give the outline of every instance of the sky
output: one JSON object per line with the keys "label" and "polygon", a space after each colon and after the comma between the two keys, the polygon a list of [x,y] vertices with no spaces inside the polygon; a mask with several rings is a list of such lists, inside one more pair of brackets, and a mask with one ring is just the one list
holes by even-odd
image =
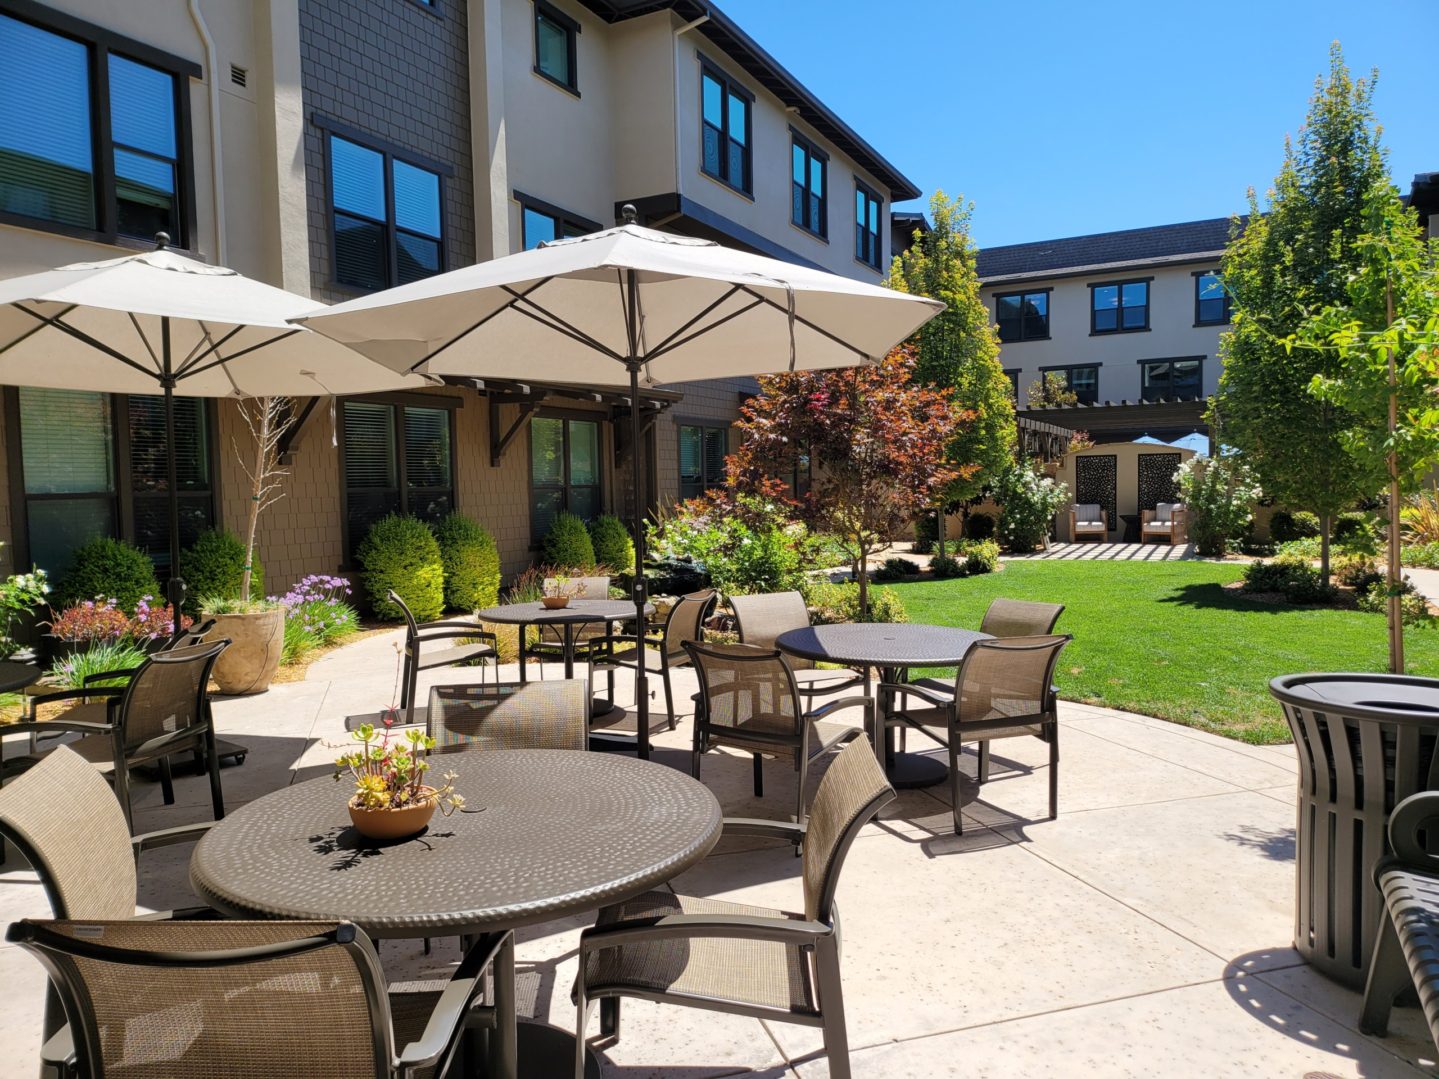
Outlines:
{"label": "sky", "polygon": [[1374,104],[1389,152],[1391,176],[1405,193],[1415,172],[1439,171],[1438,58],[1435,31],[1439,0],[1135,0],[1120,4],[1079,0],[867,0],[719,0],[719,7],[926,194],[939,190],[975,202],[973,234],[983,247],[1223,216],[1244,211],[1250,186],[1262,199],[1281,163],[1284,138],[1301,126],[1316,76],[1327,71],[1329,44],[1338,39],[1355,76],[1380,69]]}

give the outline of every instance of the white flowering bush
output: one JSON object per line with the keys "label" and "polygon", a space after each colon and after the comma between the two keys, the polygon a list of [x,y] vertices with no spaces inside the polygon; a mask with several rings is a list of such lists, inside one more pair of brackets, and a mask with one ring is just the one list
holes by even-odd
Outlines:
{"label": "white flowering bush", "polygon": [[1235,454],[1215,458],[1197,455],[1182,463],[1175,475],[1175,481],[1186,509],[1186,520],[1189,539],[1199,554],[1208,557],[1224,557],[1230,542],[1242,537],[1249,531],[1254,503],[1262,496],[1262,490],[1250,469]]}
{"label": "white flowering bush", "polygon": [[20,648],[15,638],[23,621],[45,601],[51,590],[46,573],[41,569],[33,569],[28,573],[10,575],[0,586],[0,658],[9,658]]}
{"label": "white flowering bush", "polygon": [[1019,461],[999,477],[993,495],[1002,508],[998,531],[1000,539],[1006,549],[1014,553],[1025,553],[1043,546],[1049,535],[1053,517],[1068,500],[1068,485],[1044,475],[1033,462]]}

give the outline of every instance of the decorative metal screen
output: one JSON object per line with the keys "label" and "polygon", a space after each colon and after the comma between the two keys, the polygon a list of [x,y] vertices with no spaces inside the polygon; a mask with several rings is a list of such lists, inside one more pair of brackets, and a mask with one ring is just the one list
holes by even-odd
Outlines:
{"label": "decorative metal screen", "polygon": [[1179,501],[1174,476],[1181,462],[1181,455],[1177,453],[1153,453],[1139,455],[1137,461],[1137,482],[1139,510],[1154,509],[1158,502],[1175,502]]}
{"label": "decorative metal screen", "polygon": [[1107,513],[1110,523],[1117,522],[1116,509],[1117,459],[1115,455],[1078,456],[1075,460],[1076,472],[1076,489],[1074,500],[1077,504],[1099,504]]}

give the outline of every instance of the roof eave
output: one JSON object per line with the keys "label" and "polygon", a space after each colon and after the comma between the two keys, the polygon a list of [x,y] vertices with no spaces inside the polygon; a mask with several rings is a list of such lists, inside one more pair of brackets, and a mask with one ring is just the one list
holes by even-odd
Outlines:
{"label": "roof eave", "polygon": [[980,283],[982,287],[1015,283],[1050,280],[1078,276],[1198,263],[1215,262],[1224,254],[1223,248],[1217,250],[1177,254],[1170,256],[1066,267],[1059,267],[1037,271],[998,275],[980,276]]}

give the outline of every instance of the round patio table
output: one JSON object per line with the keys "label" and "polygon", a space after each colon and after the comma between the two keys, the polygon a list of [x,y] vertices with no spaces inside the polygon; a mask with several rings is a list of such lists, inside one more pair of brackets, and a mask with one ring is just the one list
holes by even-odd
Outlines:
{"label": "round patio table", "polygon": [[0,661],[0,692],[15,692],[32,684],[40,678],[42,673],[36,665],[8,660]]}
{"label": "round patio table", "polygon": [[[784,632],[776,638],[776,647],[783,652],[816,662],[829,662],[864,668],[866,697],[871,694],[871,669],[881,668],[883,681],[893,681],[905,676],[910,668],[958,666],[975,642],[991,638],[990,634],[942,626],[906,623],[888,624],[846,623],[805,627]],[[894,787],[915,788],[937,785],[949,775],[946,763],[920,754],[897,752],[892,744],[890,729],[880,716],[884,737],[874,739],[877,751],[882,750],[886,770]]]}
{"label": "round patio table", "polygon": [[[457,773],[455,789],[466,798],[465,810],[434,817],[426,831],[406,840],[379,843],[359,836],[348,822],[344,790],[328,777],[295,784],[249,803],[215,824],[196,846],[189,868],[192,887],[209,905],[233,917],[352,921],[374,938],[471,937],[583,913],[632,898],[671,879],[706,856],[721,834],[721,809],[713,794],[696,780],[667,766],[612,755],[558,750],[486,750],[445,755],[435,766]],[[522,1023],[518,1030],[502,1021],[493,1065],[501,1076],[573,1074],[575,1036],[541,1023]],[[513,987],[513,945],[502,956],[509,974],[495,981]],[[514,1001],[497,1001],[501,1016],[513,1024]]]}

